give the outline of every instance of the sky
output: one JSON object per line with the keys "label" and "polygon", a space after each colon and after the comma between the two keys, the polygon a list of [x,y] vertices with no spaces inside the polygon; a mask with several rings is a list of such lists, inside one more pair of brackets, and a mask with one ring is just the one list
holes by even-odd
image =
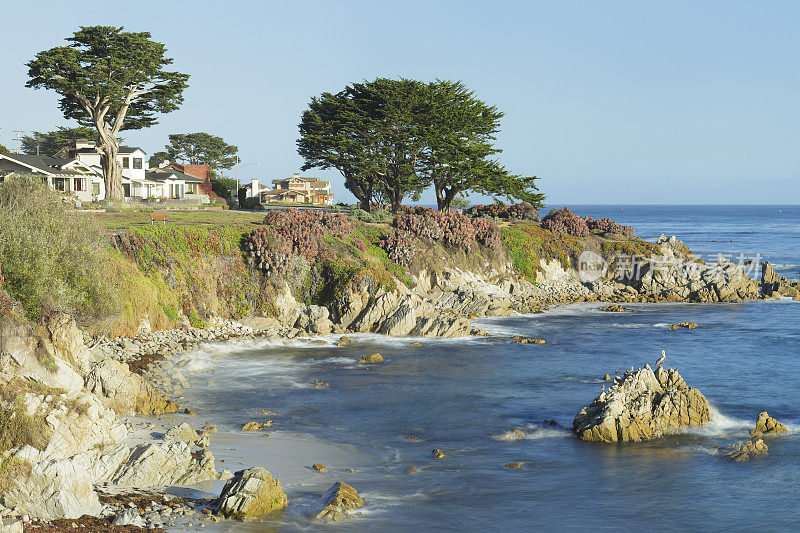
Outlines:
{"label": "sky", "polygon": [[[3,43],[0,47],[0,143],[14,150],[14,130],[45,131],[69,124],[57,108],[57,93],[25,88],[28,61],[39,51],[58,46],[80,26],[113,25],[151,33],[154,40],[165,43],[175,70],[191,74],[183,105],[149,129],[123,132],[125,144],[140,146],[150,154],[163,149],[170,133],[210,132],[239,147],[242,162],[240,180],[287,178],[303,164],[296,150],[299,118],[312,96],[340,90],[352,82],[378,77],[461,80],[481,99],[505,112],[498,138],[499,158],[513,173],[538,176],[538,186],[551,204],[800,204],[800,4],[794,2],[676,1],[657,4],[651,2],[355,1],[170,1],[106,2],[98,8],[59,0],[3,3]],[[332,179],[337,201],[353,202],[336,171],[309,170],[303,174]],[[433,203],[433,194],[427,191],[422,203]],[[488,200],[472,195],[473,204]]]}

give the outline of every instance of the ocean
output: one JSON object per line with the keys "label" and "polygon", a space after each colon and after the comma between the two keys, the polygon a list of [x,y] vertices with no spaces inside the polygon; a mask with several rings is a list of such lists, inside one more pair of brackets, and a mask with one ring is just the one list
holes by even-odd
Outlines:
{"label": "ocean", "polygon": [[[357,342],[347,347],[288,341],[205,345],[184,369],[191,385],[184,400],[199,416],[174,418],[170,421],[210,422],[220,430],[211,440],[218,468],[240,469],[261,464],[281,480],[291,503],[283,514],[264,521],[207,526],[226,531],[461,531],[671,531],[779,531],[800,529],[800,361],[800,301],[773,300],[731,304],[631,304],[636,313],[602,313],[594,303],[558,307],[542,314],[480,319],[476,323],[494,334],[545,337],[547,345],[488,342],[478,339],[413,339],[364,334],[350,336]],[[574,206],[570,206],[579,216],[608,217],[634,227],[638,236],[652,241],[662,234],[676,236],[706,260],[721,254],[755,261],[770,260],[780,275],[800,280],[800,206]],[[603,445],[580,442],[570,431],[573,416],[601,392],[603,374],[654,363],[664,348],[668,367],[678,366],[688,385],[701,389],[713,406],[710,425],[641,444]],[[770,456],[752,463],[732,464],[714,455],[715,448],[746,439],[760,411],[767,411],[790,428],[789,434],[768,439]],[[352,518],[324,527],[307,519],[321,508],[321,496],[337,479],[354,486],[368,503]],[[264,434],[241,433],[242,423],[269,418],[275,422]],[[359,357],[376,352],[382,353],[386,363],[367,367],[355,363]],[[693,330],[669,331],[668,324],[692,320],[701,326]],[[523,440],[508,438],[515,427],[527,433]],[[328,472],[315,473],[310,464],[325,463]],[[318,378],[331,386],[320,390],[310,386]],[[435,460],[430,452],[440,448],[447,457]],[[509,462],[523,462],[520,470],[503,468]],[[260,408],[278,413],[268,418],[256,413]],[[218,495],[221,482],[203,488]]]}

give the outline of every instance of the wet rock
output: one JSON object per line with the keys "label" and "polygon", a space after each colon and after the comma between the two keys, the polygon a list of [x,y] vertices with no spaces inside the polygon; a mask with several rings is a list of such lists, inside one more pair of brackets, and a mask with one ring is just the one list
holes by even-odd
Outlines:
{"label": "wet rock", "polygon": [[606,374],[603,376],[603,380],[606,381],[611,381],[611,377],[610,374]]}
{"label": "wet rock", "polygon": [[367,355],[359,359],[358,363],[365,364],[378,364],[384,362],[383,358],[380,354],[376,353],[376,354]]}
{"label": "wet rock", "polygon": [[411,474],[417,471],[419,467],[411,466],[406,471],[407,474]]}
{"label": "wet rock", "polygon": [[228,481],[223,488],[218,500],[217,513],[223,517],[243,520],[263,516],[284,509],[288,503],[287,495],[282,490],[280,482],[271,475],[269,471],[261,467],[256,467],[236,472],[233,478]]}
{"label": "wet rock", "polygon": [[349,337],[344,336],[342,336],[337,343],[338,346],[348,346],[354,343],[353,342]]}
{"label": "wet rock", "polygon": [[774,434],[787,433],[788,431],[784,425],[775,419],[769,416],[767,412],[765,411],[759,414],[756,424],[755,430],[750,430],[751,436],[758,432],[763,435],[770,434]]}
{"label": "wet rock", "polygon": [[605,312],[632,312],[635,310],[616,304],[609,305],[598,308],[598,311]]}
{"label": "wet rock", "polygon": [[412,347],[421,347],[423,346],[421,342],[417,341],[414,342],[409,345]]}
{"label": "wet rock", "polygon": [[437,459],[446,457],[446,456],[443,451],[437,448],[432,451],[431,454],[433,458],[437,458]]}
{"label": "wet rock", "polygon": [[311,468],[315,471],[321,473],[327,472],[327,468],[326,466],[319,463],[314,463]]}
{"label": "wet rock", "polygon": [[518,335],[512,338],[513,342],[519,344],[544,344],[547,342],[543,339],[537,338],[529,338]]}
{"label": "wet rock", "polygon": [[748,462],[754,459],[764,457],[769,455],[768,448],[761,438],[753,439],[738,443],[725,448],[720,448],[718,453],[724,459],[735,462]]}
{"label": "wet rock", "polygon": [[330,387],[330,384],[324,381],[317,379],[312,382],[311,387],[315,389],[320,390],[326,389]]}
{"label": "wet rock", "polygon": [[518,470],[522,468],[523,464],[522,462],[511,462],[506,464],[505,463],[504,467],[510,469],[518,469]]}
{"label": "wet rock", "polygon": [[273,425],[273,421],[269,420],[267,422],[263,423],[256,422],[252,421],[245,423],[242,427],[241,431],[257,431],[268,427]]}
{"label": "wet rock", "polygon": [[646,364],[644,368],[617,377],[610,389],[603,392],[589,405],[581,409],[573,421],[573,429],[580,438],[587,441],[612,443],[619,442],[636,442],[655,439],[680,427],[696,427],[709,422],[709,403],[699,390],[687,386],[677,370],[658,367],[655,372]]}
{"label": "wet rock", "polygon": [[324,508],[314,516],[314,520],[319,521],[335,521],[346,517],[348,513],[364,505],[364,501],[353,487],[338,480],[327,492],[323,499]]}
{"label": "wet rock", "polygon": [[669,326],[669,330],[676,330],[680,328],[689,329],[694,329],[700,326],[697,323],[693,322],[678,322],[680,323],[676,323]]}

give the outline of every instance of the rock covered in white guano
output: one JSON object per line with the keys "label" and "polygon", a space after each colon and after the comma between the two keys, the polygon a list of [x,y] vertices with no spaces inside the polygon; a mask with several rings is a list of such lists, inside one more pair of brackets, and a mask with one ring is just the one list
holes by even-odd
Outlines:
{"label": "rock covered in white guano", "polygon": [[574,419],[573,424],[574,431],[582,440],[608,443],[623,442],[636,442],[654,439],[682,427],[696,427],[707,423],[710,417],[709,404],[700,391],[687,385],[676,369],[657,368],[655,372],[647,364],[645,367],[616,377],[610,389],[603,392],[589,405],[581,409]]}

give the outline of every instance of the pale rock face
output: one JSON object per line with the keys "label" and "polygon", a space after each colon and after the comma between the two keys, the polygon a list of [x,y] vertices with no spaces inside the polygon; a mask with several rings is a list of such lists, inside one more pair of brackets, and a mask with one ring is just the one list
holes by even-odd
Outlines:
{"label": "pale rock face", "polygon": [[83,381],[80,375],[71,368],[68,363],[58,357],[54,357],[55,369],[52,371],[45,367],[36,357],[36,350],[42,350],[47,351],[45,347],[40,347],[39,340],[30,325],[0,316],[0,372],[14,376],[33,380],[48,386],[60,388],[68,392],[81,391]]}
{"label": "pale rock face", "polygon": [[17,480],[14,486],[2,496],[5,507],[17,507],[24,513],[46,519],[67,518],[78,518],[85,514],[96,516],[100,513],[101,506],[93,487],[94,481],[91,476],[93,453],[80,454],[67,459],[46,460],[41,453],[29,446],[25,446],[14,454],[16,458],[29,462],[31,466],[31,474],[25,479]]}
{"label": "pale rock face", "polygon": [[158,414],[164,412],[175,412],[177,407],[158,392],[140,376],[130,371],[128,365],[109,358],[95,364],[87,375],[85,381],[85,386],[87,390],[99,396],[105,405],[116,410],[119,414]]}
{"label": "pale rock face", "polygon": [[573,421],[573,427],[577,435],[583,440],[608,443],[623,442],[638,442],[654,439],[682,427],[696,427],[708,422],[710,415],[708,402],[699,390],[688,387],[676,370],[658,367],[656,373],[647,365],[642,369],[619,376],[609,390],[602,393],[589,405],[581,409]]}
{"label": "pale rock face", "polygon": [[140,527],[144,527],[144,522],[138,511],[135,509],[128,509],[117,514],[112,522],[112,525],[117,526],[124,526],[128,525]]}
{"label": "pale rock face", "polygon": [[95,359],[90,351],[85,346],[82,333],[71,316],[65,313],[55,313],[47,319],[47,328],[50,338],[50,342],[53,355],[69,363],[75,370],[83,375],[88,372]]}
{"label": "pale rock face", "polygon": [[43,457],[50,459],[62,457],[69,457],[90,450],[120,444],[125,438],[128,430],[117,419],[114,411],[102,405],[98,398],[92,394],[84,392],[70,394],[68,398],[75,404],[80,406],[81,412],[69,409],[64,405],[50,411],[44,419],[52,433],[50,440],[43,452]]}
{"label": "pale rock face", "polygon": [[256,467],[236,472],[232,478],[225,484],[220,495],[217,512],[224,517],[242,520],[259,517],[283,509],[287,506],[288,500],[278,480],[273,478],[270,472],[261,467]]}
{"label": "pale rock face", "polygon": [[184,442],[175,442],[171,443],[157,443],[143,444],[135,447],[126,461],[116,471],[111,478],[111,484],[128,487],[142,487],[180,485],[190,485],[217,478],[213,455],[206,450],[196,453],[197,457],[193,456],[191,446]]}

